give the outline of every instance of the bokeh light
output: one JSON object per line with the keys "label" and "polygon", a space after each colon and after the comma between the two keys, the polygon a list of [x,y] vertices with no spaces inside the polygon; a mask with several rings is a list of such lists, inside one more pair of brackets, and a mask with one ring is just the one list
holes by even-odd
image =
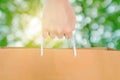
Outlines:
{"label": "bokeh light", "polygon": [[[69,0],[70,3],[76,14],[76,18],[77,20],[76,24],[76,28],[74,32],[75,40],[75,41],[77,48],[90,47],[107,47],[114,48],[119,50],[120,48],[120,0]],[[41,27],[42,29],[41,23],[41,19],[42,15],[43,7],[45,3],[45,0],[0,0],[0,47],[40,47],[41,39]],[[50,48],[69,48],[71,47],[69,39],[61,38],[63,39],[54,38],[56,39],[47,38],[45,41],[45,46],[43,47]]]}

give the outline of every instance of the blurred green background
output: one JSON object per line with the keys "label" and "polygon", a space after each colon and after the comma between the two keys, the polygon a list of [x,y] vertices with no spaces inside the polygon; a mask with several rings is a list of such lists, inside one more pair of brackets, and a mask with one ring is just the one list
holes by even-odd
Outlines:
{"label": "blurred green background", "polygon": [[[76,14],[77,21],[76,24],[76,28],[74,32],[76,46],[79,48],[98,47],[107,47],[114,48],[120,50],[120,0],[69,0]],[[40,47],[41,39],[41,15],[45,0],[0,0],[0,47]],[[70,48],[70,41],[67,39],[53,39],[49,38],[45,40],[45,43],[44,47],[49,48]]]}

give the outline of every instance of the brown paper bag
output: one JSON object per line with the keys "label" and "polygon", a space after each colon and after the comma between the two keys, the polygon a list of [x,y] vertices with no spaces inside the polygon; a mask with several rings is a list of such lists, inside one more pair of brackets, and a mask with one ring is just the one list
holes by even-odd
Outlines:
{"label": "brown paper bag", "polygon": [[104,48],[86,49],[77,49],[77,57],[73,56],[73,50],[71,49],[45,49],[44,51],[44,55],[42,56],[40,56],[40,49],[38,48],[1,48],[0,51],[0,80],[120,80],[120,51],[117,51],[109,49]]}

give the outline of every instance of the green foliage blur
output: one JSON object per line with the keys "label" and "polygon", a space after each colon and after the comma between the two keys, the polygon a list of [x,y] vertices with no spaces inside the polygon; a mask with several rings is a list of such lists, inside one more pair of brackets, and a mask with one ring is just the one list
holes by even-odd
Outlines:
{"label": "green foliage blur", "polygon": [[[108,47],[120,50],[120,0],[69,0],[76,14],[77,21],[76,24],[76,28],[74,32],[75,42],[77,47],[79,48],[98,47]],[[36,24],[40,24],[41,17],[42,11],[44,4],[45,1],[43,0],[0,0],[0,47],[40,47],[41,40],[40,38],[41,32],[39,28],[38,28]],[[45,47],[48,48],[70,48],[70,41],[66,39],[53,39],[47,38],[49,39],[45,40]],[[37,35],[36,33],[33,33],[37,31]]]}

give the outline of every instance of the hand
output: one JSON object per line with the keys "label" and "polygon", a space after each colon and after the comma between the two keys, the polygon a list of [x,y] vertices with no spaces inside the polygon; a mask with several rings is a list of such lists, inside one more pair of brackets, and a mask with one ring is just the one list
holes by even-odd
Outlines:
{"label": "hand", "polygon": [[64,36],[68,38],[72,35],[72,31],[73,31],[75,27],[76,19],[75,15],[68,1],[69,0],[47,0],[46,4],[44,8],[42,20],[43,36],[45,38],[49,36],[53,38],[56,36],[58,36],[60,38]]}

